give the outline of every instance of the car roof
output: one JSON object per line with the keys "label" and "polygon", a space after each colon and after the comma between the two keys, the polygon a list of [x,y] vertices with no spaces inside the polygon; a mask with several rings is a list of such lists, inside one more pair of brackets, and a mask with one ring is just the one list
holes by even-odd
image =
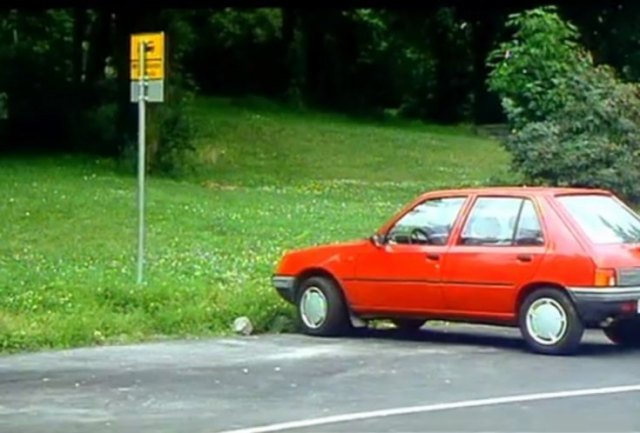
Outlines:
{"label": "car roof", "polygon": [[421,194],[424,198],[447,195],[496,195],[509,196],[525,194],[531,196],[551,196],[577,194],[596,194],[613,195],[610,191],[603,189],[579,187],[552,187],[538,186],[534,187],[522,186],[484,186],[486,187],[466,188],[457,188],[432,190]]}

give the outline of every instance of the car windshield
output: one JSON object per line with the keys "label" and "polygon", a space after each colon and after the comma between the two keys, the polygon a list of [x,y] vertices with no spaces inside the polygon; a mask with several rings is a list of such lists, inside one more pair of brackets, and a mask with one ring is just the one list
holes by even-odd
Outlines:
{"label": "car windshield", "polygon": [[629,210],[616,199],[610,196],[592,194],[594,195],[570,195],[558,197],[558,201],[563,205],[592,242],[599,244],[624,243],[640,243],[640,217],[634,212]]}

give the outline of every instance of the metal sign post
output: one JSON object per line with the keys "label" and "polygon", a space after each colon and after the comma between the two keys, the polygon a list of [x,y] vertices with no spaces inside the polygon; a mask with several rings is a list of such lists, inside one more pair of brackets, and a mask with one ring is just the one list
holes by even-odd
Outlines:
{"label": "metal sign post", "polygon": [[[138,101],[138,240],[137,263],[137,283],[141,284],[143,280],[144,244],[145,229],[144,225],[145,189],[145,177],[146,117],[146,91],[145,74],[143,72],[139,74]],[[139,59],[140,71],[145,71],[146,41],[139,41]]]}
{"label": "metal sign post", "polygon": [[138,221],[137,275],[137,283],[141,285],[144,280],[145,230],[145,181],[146,149],[146,102],[164,102],[164,33],[132,34],[131,43],[131,102],[138,102],[138,189],[137,193]]}

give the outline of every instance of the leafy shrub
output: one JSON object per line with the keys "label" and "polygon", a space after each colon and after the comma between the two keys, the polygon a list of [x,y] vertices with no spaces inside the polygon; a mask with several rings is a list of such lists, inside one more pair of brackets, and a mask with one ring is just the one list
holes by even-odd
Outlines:
{"label": "leafy shrub", "polygon": [[74,127],[72,131],[72,141],[76,150],[83,152],[92,153],[100,155],[111,155],[117,147],[117,142],[119,138],[116,123],[117,107],[114,102],[107,102],[85,110],[72,117],[72,123]]}
{"label": "leafy shrub", "polygon": [[[192,167],[192,156],[196,150],[195,145],[196,128],[190,110],[194,95],[193,90],[174,73],[171,82],[165,84],[165,98],[163,103],[147,103],[146,136],[146,164],[148,172],[157,175],[176,177],[186,174]],[[135,136],[125,144],[120,163],[122,169],[128,172],[135,172],[137,166],[138,150],[137,132]]]}
{"label": "leafy shrub", "polygon": [[[637,85],[622,82],[611,68],[604,65],[595,65],[586,51],[577,44],[578,33],[573,26],[562,21],[552,8],[541,8],[512,16],[507,25],[517,28],[514,39],[501,45],[491,56],[489,61],[493,68],[489,80],[490,89],[500,96],[512,130],[512,135],[505,145],[512,156],[513,167],[522,173],[527,183],[608,188],[633,201],[640,200],[640,175],[635,168],[640,161],[640,93]],[[502,60],[496,60],[502,52]]]}
{"label": "leafy shrub", "polygon": [[189,112],[190,104],[194,95],[187,89],[176,86],[168,89],[165,103],[153,105],[151,112],[147,139],[149,156],[149,172],[165,175],[178,176],[185,173],[190,167],[190,156],[195,150],[194,142],[195,134],[194,124]]}
{"label": "leafy shrub", "polygon": [[560,109],[567,101],[566,80],[588,64],[588,57],[584,50],[578,43],[579,34],[576,27],[562,20],[555,11],[555,7],[543,7],[511,15],[506,23],[506,27],[515,29],[512,40],[503,43],[488,56],[488,64],[491,69],[489,77],[489,88],[499,95],[510,122],[518,128],[529,122],[543,120]]}

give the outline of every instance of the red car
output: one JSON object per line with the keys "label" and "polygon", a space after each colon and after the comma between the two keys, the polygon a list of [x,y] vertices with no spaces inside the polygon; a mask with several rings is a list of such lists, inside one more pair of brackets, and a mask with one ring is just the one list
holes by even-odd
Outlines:
{"label": "red car", "polygon": [[610,191],[578,188],[492,188],[445,190],[425,193],[406,206],[369,238],[345,243],[324,245],[292,251],[284,255],[272,278],[272,284],[283,298],[297,307],[299,323],[305,333],[320,336],[339,335],[370,319],[389,319],[402,330],[417,330],[429,319],[519,327],[528,347],[535,352],[546,354],[571,354],[578,349],[586,328],[602,328],[611,341],[621,345],[640,346],[640,216]]}

